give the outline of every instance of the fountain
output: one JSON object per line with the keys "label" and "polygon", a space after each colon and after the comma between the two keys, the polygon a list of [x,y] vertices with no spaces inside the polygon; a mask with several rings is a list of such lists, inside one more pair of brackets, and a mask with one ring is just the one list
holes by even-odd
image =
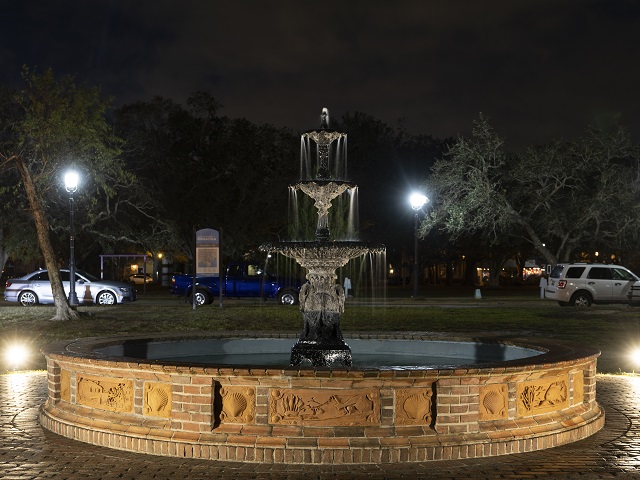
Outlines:
{"label": "fountain", "polygon": [[381,252],[384,247],[356,241],[332,239],[329,224],[330,203],[353,186],[346,178],[346,169],[331,152],[346,140],[345,134],[329,130],[328,111],[324,110],[320,129],[302,134],[302,145],[315,145],[318,155],[292,187],[314,200],[318,212],[315,240],[264,244],[261,249],[291,257],[306,269],[308,281],[299,295],[304,326],[301,334],[229,332],[225,333],[161,334],[68,340],[49,345],[42,349],[47,361],[48,396],[39,416],[44,427],[63,436],[106,447],[151,454],[216,460],[292,464],[387,464],[461,459],[526,452],[574,442],[602,429],[605,416],[596,399],[596,374],[597,350],[541,339],[453,336],[423,332],[343,334],[339,324],[345,301],[343,289],[336,283],[336,270],[353,258],[368,252]]}
{"label": "fountain", "polygon": [[331,154],[333,144],[346,140],[346,134],[329,129],[329,112],[326,108],[322,109],[320,129],[304,133],[302,137],[303,150],[301,157],[311,158],[309,140],[316,144],[316,160],[314,168],[301,169],[301,180],[290,188],[300,190],[314,200],[318,216],[315,242],[283,242],[262,244],[260,250],[279,253],[293,259],[308,271],[307,276],[308,281],[300,290],[300,308],[304,322],[302,333],[298,341],[292,348],[290,365],[295,366],[308,363],[315,367],[328,366],[338,363],[344,366],[352,366],[351,348],[344,342],[340,326],[340,318],[344,310],[345,296],[344,291],[336,281],[336,270],[352,259],[367,253],[379,253],[384,251],[384,246],[367,244],[363,242],[330,240],[329,213],[333,200],[355,185],[343,178],[338,178],[342,173],[346,178],[346,168],[341,168]]}

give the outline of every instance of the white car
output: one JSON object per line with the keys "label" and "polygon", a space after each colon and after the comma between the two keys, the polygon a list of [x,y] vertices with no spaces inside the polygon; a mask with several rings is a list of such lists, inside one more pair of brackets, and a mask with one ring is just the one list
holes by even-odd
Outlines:
{"label": "white car", "polygon": [[622,303],[630,303],[630,291],[640,289],[640,278],[624,267],[617,265],[578,263],[556,265],[551,271],[545,293],[545,298],[558,301],[561,306],[589,306],[593,304]]}
{"label": "white car", "polygon": [[[76,271],[76,293],[80,304],[110,305],[136,300],[136,290],[132,285],[125,283],[98,279],[92,275],[82,271]],[[50,304],[54,302],[48,270],[38,270],[22,277],[7,280],[4,295],[5,300],[11,302],[18,302],[24,306],[30,306],[38,304]],[[70,286],[69,278],[70,274],[69,270],[59,270],[66,296],[68,297]]]}
{"label": "white car", "polygon": [[145,274],[133,274],[128,277],[129,282],[135,284],[148,284],[153,283],[153,279],[150,274],[143,275]]}

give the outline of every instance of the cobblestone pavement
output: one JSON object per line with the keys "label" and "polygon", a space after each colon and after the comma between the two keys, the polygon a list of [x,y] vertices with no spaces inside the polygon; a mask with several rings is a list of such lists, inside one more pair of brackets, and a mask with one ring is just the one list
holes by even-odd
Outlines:
{"label": "cobblestone pavement", "polygon": [[581,479],[640,478],[640,377],[622,376],[597,376],[597,398],[606,411],[606,424],[602,430],[589,438],[569,445],[537,452],[468,460],[431,462],[415,464],[330,466],[253,464],[197,460],[138,454],[89,445],[53,434],[43,429],[38,423],[38,411],[46,395],[45,372],[0,375],[0,479],[136,479],[263,479],[401,479],[486,479],[577,478]]}

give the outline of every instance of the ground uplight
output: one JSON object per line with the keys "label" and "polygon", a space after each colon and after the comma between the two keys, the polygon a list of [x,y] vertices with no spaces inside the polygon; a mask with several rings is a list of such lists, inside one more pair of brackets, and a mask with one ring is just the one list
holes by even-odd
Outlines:
{"label": "ground uplight", "polygon": [[15,370],[21,368],[26,367],[30,357],[30,352],[29,348],[25,345],[20,343],[15,343],[7,346],[4,353],[5,361],[7,368]]}
{"label": "ground uplight", "polygon": [[636,347],[638,348],[633,349],[630,354],[629,356],[631,360],[633,363],[634,367],[639,368],[640,368],[640,347]]}

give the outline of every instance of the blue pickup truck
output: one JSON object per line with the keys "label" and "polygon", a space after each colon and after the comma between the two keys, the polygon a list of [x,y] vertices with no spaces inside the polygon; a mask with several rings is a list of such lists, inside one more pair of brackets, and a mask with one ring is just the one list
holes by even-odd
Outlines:
{"label": "blue pickup truck", "polygon": [[[254,264],[242,262],[238,263],[229,263],[223,281],[223,297],[252,297],[274,299],[281,305],[297,305],[299,301],[299,291],[302,283],[298,280],[282,279],[264,272],[262,268]],[[220,276],[196,276],[195,299],[198,305],[210,304],[219,296]],[[191,298],[193,286],[193,275],[181,274],[172,276],[171,287],[171,293],[177,295]]]}

